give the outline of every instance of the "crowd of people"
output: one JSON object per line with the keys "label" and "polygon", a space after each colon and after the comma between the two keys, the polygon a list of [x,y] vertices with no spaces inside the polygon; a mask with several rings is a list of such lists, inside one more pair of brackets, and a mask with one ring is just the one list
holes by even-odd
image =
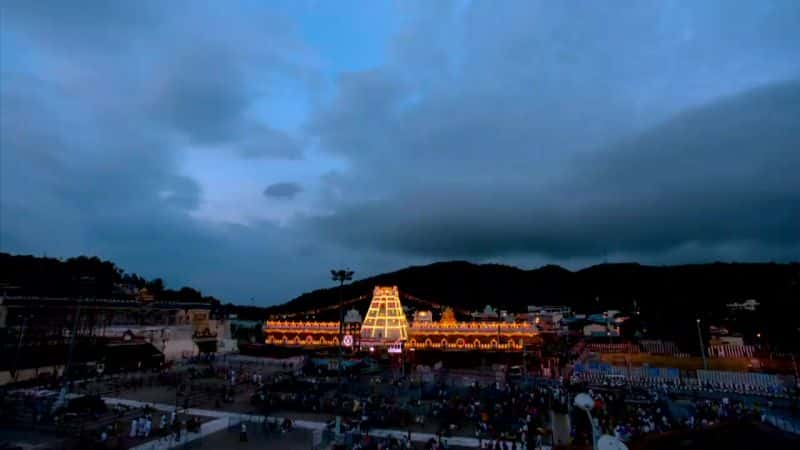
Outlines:
{"label": "crowd of people", "polygon": [[[295,371],[264,373],[257,367],[218,365],[191,372],[190,377],[216,379],[218,400],[229,401],[234,392],[247,392],[260,415],[278,412],[307,412],[329,417],[341,416],[340,428],[358,438],[352,441],[352,447],[361,450],[405,448],[411,437],[383,438],[369,437],[370,429],[391,428],[435,433],[439,437],[425,446],[432,449],[446,448],[448,439],[454,436],[467,436],[477,438],[482,448],[493,450],[535,449],[551,439],[551,412],[573,415],[572,437],[579,442],[591,439],[591,428],[583,412],[570,407],[576,393],[588,390],[595,402],[591,411],[598,431],[629,442],[656,433],[703,428],[730,421],[760,419],[764,412],[732,399],[711,400],[705,393],[726,391],[737,386],[688,385],[673,379],[610,377],[586,372],[573,374],[566,379],[533,382],[530,378],[474,382],[466,386],[443,374],[431,383],[405,377],[373,383],[361,382],[366,376],[348,372],[340,385],[338,375],[307,374],[303,376]],[[129,425],[111,424],[99,429],[99,442],[105,442],[123,436],[129,439],[144,440],[154,437],[177,439],[200,426],[196,419],[178,420],[175,413],[142,412],[135,415],[126,415]],[[186,372],[180,375],[171,369],[159,375],[159,381],[186,395]],[[686,400],[683,405],[686,414],[677,415],[669,398],[693,389],[700,400]],[[290,419],[277,427],[284,432],[292,428]]]}
{"label": "crowd of people", "polygon": [[[725,397],[719,400],[705,399],[693,400],[687,399],[677,400],[656,390],[651,390],[639,393],[638,397],[633,398],[628,391],[615,388],[600,388],[587,390],[594,402],[591,412],[596,430],[601,434],[612,435],[625,442],[644,437],[651,434],[702,429],[723,423],[764,420],[766,410]],[[591,429],[588,425],[588,419],[582,411],[575,409],[572,434],[577,441],[587,441],[591,435]]]}
{"label": "crowd of people", "polygon": [[[705,427],[732,420],[759,419],[759,412],[740,402],[725,400],[702,400],[690,403],[685,417],[674,416],[665,400],[669,396],[690,389],[676,380],[664,379],[639,379],[575,376],[555,384],[529,385],[512,382],[476,383],[464,388],[441,382],[430,389],[419,388],[420,396],[416,398],[392,395],[334,393],[337,387],[330,379],[302,377],[287,374],[265,377],[250,374],[247,382],[257,387],[254,398],[268,410],[290,410],[342,416],[341,430],[362,436],[369,433],[370,427],[395,428],[436,432],[440,438],[429,446],[438,450],[452,435],[471,436],[479,440],[482,447],[497,450],[534,449],[550,440],[550,411],[565,413],[571,409],[575,415],[573,437],[578,441],[590,439],[591,429],[581,413],[569,407],[571,399],[589,385],[599,386],[591,392],[596,401],[593,413],[599,431],[625,441],[635,440],[651,434]],[[393,441],[370,440],[354,443],[352,448],[403,448],[403,440],[399,438]],[[415,386],[407,380],[394,381],[394,386],[413,391]],[[696,386],[699,394],[712,387]]]}

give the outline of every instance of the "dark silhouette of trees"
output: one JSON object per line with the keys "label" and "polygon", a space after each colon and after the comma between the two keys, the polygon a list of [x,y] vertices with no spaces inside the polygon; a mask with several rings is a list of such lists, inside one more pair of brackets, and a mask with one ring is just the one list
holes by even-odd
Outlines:
{"label": "dark silhouette of trees", "polygon": [[27,255],[14,255],[0,252],[0,292],[9,295],[81,298],[132,298],[139,289],[146,288],[156,299],[183,302],[202,302],[218,304],[218,300],[212,297],[205,296],[198,290],[188,287],[183,287],[179,290],[168,290],[162,278],[156,278],[149,281],[134,273],[127,273],[112,262],[93,257],[81,256],[64,260],[60,259]]}

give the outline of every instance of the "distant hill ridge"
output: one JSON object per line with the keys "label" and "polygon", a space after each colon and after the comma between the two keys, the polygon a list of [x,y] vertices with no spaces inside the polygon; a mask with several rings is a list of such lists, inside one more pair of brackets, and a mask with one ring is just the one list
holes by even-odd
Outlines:
{"label": "distant hill ridge", "polygon": [[[599,312],[610,309],[630,311],[635,300],[641,311],[640,318],[651,334],[680,338],[691,345],[696,345],[695,318],[703,318],[704,323],[721,323],[731,318],[724,306],[728,303],[753,298],[761,303],[759,310],[738,321],[738,329],[744,332],[757,330],[773,343],[800,350],[800,310],[800,263],[720,263],[665,266],[649,266],[633,263],[596,265],[574,272],[553,264],[530,270],[498,264],[475,264],[464,261],[450,261],[410,267],[356,281],[343,287],[342,300],[370,295],[375,285],[397,285],[402,292],[437,304],[456,306],[461,310],[479,310],[487,304],[514,312],[525,311],[528,305],[563,304],[583,312]],[[161,279],[147,280],[135,274],[126,273],[111,262],[84,256],[64,260],[0,253],[0,292],[16,295],[118,297],[120,284],[148,288],[159,300],[206,301],[243,319],[262,320],[271,314],[301,313],[329,307],[325,314],[317,315],[317,319],[338,319],[339,292],[335,286],[306,293],[286,303],[267,308],[243,305],[221,304],[218,300],[189,287],[176,290],[167,289]],[[367,304],[365,300],[355,307],[365,311]]]}
{"label": "distant hill ridge", "polygon": [[[647,266],[634,263],[602,264],[575,271],[552,265],[530,270],[497,264],[473,264],[462,260],[412,267],[356,281],[343,287],[342,297],[345,301],[369,294],[375,285],[397,285],[402,292],[439,304],[455,306],[462,310],[481,310],[487,305],[513,312],[526,311],[528,305],[567,305],[580,312],[600,312],[611,309],[631,312],[635,299],[641,314],[635,317],[635,326],[652,337],[666,337],[677,340],[685,350],[697,349],[696,318],[702,318],[704,324],[723,324],[735,319],[726,308],[726,304],[753,298],[761,303],[759,310],[737,320],[735,330],[753,335],[757,332],[769,337],[772,346],[785,349],[797,347],[800,342],[800,270],[800,264],[754,263],[719,263],[665,266]],[[330,307],[327,311],[315,315],[316,319],[337,320],[339,295],[337,286],[306,293],[284,304],[268,308],[270,314],[295,314]],[[353,306],[365,313],[367,301]]]}
{"label": "distant hill ridge", "polygon": [[[377,285],[398,285],[402,291],[424,299],[471,309],[481,309],[487,304],[512,311],[523,311],[528,305],[563,304],[579,308],[629,309],[635,299],[645,309],[660,309],[658,303],[663,302],[671,308],[681,305],[694,312],[714,311],[730,302],[753,298],[768,303],[780,300],[790,300],[796,294],[800,280],[800,264],[752,263],[719,263],[665,266],[649,266],[632,263],[599,264],[575,272],[553,264],[530,270],[498,264],[475,264],[464,261],[451,261],[411,267],[359,280],[345,286],[342,296],[345,300],[367,294]],[[339,293],[337,286],[303,294],[284,304],[273,307],[273,311],[298,312],[338,303]]]}

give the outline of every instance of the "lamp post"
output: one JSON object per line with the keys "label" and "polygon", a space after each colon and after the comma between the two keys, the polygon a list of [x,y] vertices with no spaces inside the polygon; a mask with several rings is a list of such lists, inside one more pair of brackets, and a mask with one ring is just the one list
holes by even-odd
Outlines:
{"label": "lamp post", "polygon": [[596,425],[591,414],[591,410],[594,405],[594,401],[590,395],[586,393],[578,393],[574,400],[574,404],[577,408],[586,412],[592,431],[592,446],[593,450],[627,450],[627,446],[614,436],[608,435],[600,436],[600,431]]}
{"label": "lamp post", "polygon": [[[339,282],[339,328],[338,332],[339,338],[339,359],[337,367],[338,380],[337,385],[337,397],[341,397],[341,384],[343,345],[342,347],[343,339],[344,324],[343,307],[343,286],[346,281],[352,280],[354,272],[348,269],[342,270],[331,270],[332,280]],[[337,413],[336,432],[339,433],[341,420],[340,416]]]}
{"label": "lamp post", "polygon": [[341,343],[344,328],[343,317],[343,286],[346,281],[352,280],[354,272],[348,269],[343,270],[331,270],[332,280],[339,282],[339,342]]}
{"label": "lamp post", "polygon": [[13,382],[16,382],[18,379],[18,362],[19,358],[24,337],[25,329],[29,320],[34,316],[31,314],[27,314],[22,317],[22,321],[16,350],[15,355],[13,362]]}
{"label": "lamp post", "polygon": [[701,331],[700,322],[701,322],[700,318],[697,318],[696,321],[698,336],[702,359],[703,359],[703,364],[704,370],[707,370],[708,368],[707,360],[704,348],[704,345]]}
{"label": "lamp post", "polygon": [[591,410],[594,405],[594,401],[590,395],[585,393],[581,393],[576,395],[574,400],[574,404],[577,408],[586,412],[592,432],[592,449],[597,450],[598,435],[599,433],[591,414]]}

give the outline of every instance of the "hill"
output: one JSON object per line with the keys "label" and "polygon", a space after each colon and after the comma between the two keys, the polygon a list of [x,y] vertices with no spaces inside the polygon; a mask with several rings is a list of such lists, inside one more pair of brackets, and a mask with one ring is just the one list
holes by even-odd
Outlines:
{"label": "hill", "polygon": [[117,298],[130,298],[139,289],[146,288],[158,300],[171,301],[220,303],[216,298],[202,295],[201,291],[185,286],[177,290],[168,289],[161,277],[148,281],[134,273],[127,273],[112,262],[93,257],[81,256],[64,260],[53,258],[0,253],[0,292],[8,295],[54,297]]}
{"label": "hill", "polygon": [[[707,321],[722,322],[730,317],[724,305],[731,302],[754,298],[763,304],[759,311],[739,321],[738,326],[744,333],[756,329],[782,343],[800,341],[798,311],[800,296],[800,264],[765,264],[721,263],[672,266],[648,266],[636,264],[601,264],[573,272],[556,265],[530,270],[495,264],[478,265],[462,261],[452,261],[412,267],[356,281],[342,288],[342,298],[346,300],[369,294],[375,285],[398,285],[402,292],[426,300],[467,310],[481,309],[486,305],[515,312],[525,312],[527,305],[562,304],[583,312],[599,312],[610,309],[631,310],[635,299],[640,309],[641,316],[651,333],[688,341],[696,338],[695,319],[700,317]],[[284,304],[269,308],[271,314],[301,313],[337,305],[339,300],[339,288],[333,287],[304,294]],[[334,319],[337,311],[335,307],[326,313],[326,318]],[[355,306],[365,312],[365,301]]]}

